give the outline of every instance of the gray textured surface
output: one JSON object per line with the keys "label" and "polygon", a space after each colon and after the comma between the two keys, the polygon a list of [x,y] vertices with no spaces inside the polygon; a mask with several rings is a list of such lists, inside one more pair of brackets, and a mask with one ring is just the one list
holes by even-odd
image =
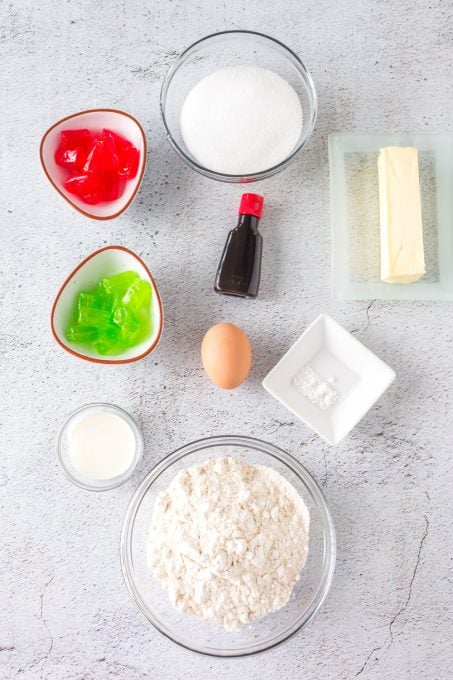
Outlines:
{"label": "gray textured surface", "polygon": [[[100,2],[15,1],[1,3],[0,47],[3,112],[1,128],[2,307],[0,334],[2,397],[0,461],[1,550],[0,677],[48,680],[231,679],[294,678],[341,680],[348,678],[447,680],[452,666],[451,587],[453,308],[450,304],[334,303],[329,298],[329,236],[327,134],[336,130],[453,131],[452,7],[450,2],[253,1],[137,2],[126,0]],[[182,651],[158,635],[135,609],[123,586],[118,557],[119,530],[125,508],[136,485],[154,463],[177,446],[201,436],[230,432],[260,436],[295,454],[318,478],[329,500],[338,531],[338,564],[333,588],[325,606],[308,628],[287,644],[260,657],[237,661],[211,660]],[[319,92],[320,114],[314,137],[302,158],[287,171],[259,186],[267,198],[262,290],[257,302],[221,298],[212,292],[212,279],[227,229],[232,225],[240,188],[212,183],[184,168],[165,141],[158,109],[159,82],[178,51],[207,32],[238,27],[266,31],[290,45],[310,67]],[[90,251],[109,242],[127,245],[143,255],[160,284],[167,322],[161,345],[151,357],[134,365],[117,367],[91,366],[67,355],[54,344],[47,327],[52,298],[69,270]],[[314,317],[322,311],[332,314],[396,370],[399,379],[343,444],[330,449],[265,393],[259,384],[263,376]],[[48,186],[36,160],[39,137],[49,124],[68,113],[97,105],[120,107],[136,115],[146,128],[150,144],[148,171],[139,196],[127,213],[112,222],[94,223],[73,212]],[[147,451],[132,481],[114,491],[99,495],[76,489],[65,480],[56,462],[52,445],[59,425],[71,409],[91,400],[107,400],[127,408],[141,421]],[[199,369],[199,343],[205,329],[218,320],[234,320],[250,334],[256,359],[250,381],[235,393],[219,393]]]}

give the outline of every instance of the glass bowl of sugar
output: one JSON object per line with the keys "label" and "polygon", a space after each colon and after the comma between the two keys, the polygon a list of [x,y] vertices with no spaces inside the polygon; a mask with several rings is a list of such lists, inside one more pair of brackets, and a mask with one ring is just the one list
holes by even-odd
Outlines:
{"label": "glass bowl of sugar", "polygon": [[162,84],[160,105],[163,121],[170,143],[185,163],[194,170],[210,178],[230,183],[251,182],[269,177],[281,171],[296,159],[311,137],[317,114],[317,96],[310,73],[296,54],[279,41],[263,34],[250,31],[227,31],[210,35],[196,42],[183,52],[169,70]]}
{"label": "glass bowl of sugar", "polygon": [[[284,642],[308,624],[324,602],[331,585],[335,566],[336,544],[334,525],[324,497],[317,483],[305,467],[289,454],[272,444],[253,438],[238,436],[216,436],[190,443],[168,455],[151,470],[135,492],[125,516],[121,537],[121,563],[126,586],[134,602],[145,617],[159,632],[181,646],[196,652],[216,657],[240,657],[259,653]],[[285,580],[285,570],[293,556],[300,555],[302,549],[305,556],[298,579],[291,582],[283,600],[256,616],[256,597],[262,602],[272,600]],[[224,540],[223,564],[205,558],[218,543]],[[241,625],[226,625],[231,606],[241,617]],[[272,503],[268,504],[272,480],[277,480],[282,496],[271,495]],[[267,520],[258,507],[271,509],[270,516]],[[223,519],[232,525],[222,534]],[[266,485],[257,484],[263,474]],[[194,543],[201,552],[193,554]],[[263,560],[259,556],[261,545],[264,551]],[[194,538],[187,539],[187,527]],[[284,515],[282,509],[291,500]],[[300,504],[306,509],[299,515]],[[244,466],[246,477],[239,473]],[[247,545],[239,551],[240,543]],[[239,519],[247,519],[244,526]]]}
{"label": "glass bowl of sugar", "polygon": [[95,403],[82,406],[71,413],[58,434],[56,447],[58,459],[67,478],[76,485],[86,490],[101,491],[112,489],[127,481],[133,473],[142,454],[143,448],[142,434],[133,418],[120,407],[105,403]]}

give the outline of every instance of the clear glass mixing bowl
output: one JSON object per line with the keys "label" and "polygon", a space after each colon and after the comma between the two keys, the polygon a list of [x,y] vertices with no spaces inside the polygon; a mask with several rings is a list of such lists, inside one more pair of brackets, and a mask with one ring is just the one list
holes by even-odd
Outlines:
{"label": "clear glass mixing bowl", "polygon": [[[294,458],[275,446],[257,439],[237,436],[219,436],[196,441],[175,451],[155,466],[139,486],[130,503],[123,524],[121,539],[121,563],[127,589],[141,612],[161,633],[180,645],[193,651],[218,657],[235,657],[249,655],[266,650],[288,639],[308,623],[321,606],[331,585],[335,564],[336,546],[334,525],[321,490],[309,472]],[[240,632],[227,632],[220,625],[203,622],[190,615],[181,613],[171,605],[166,592],[148,569],[146,555],[148,531],[155,500],[158,494],[166,488],[179,470],[214,457],[237,456],[249,463],[266,465],[276,470],[294,486],[305,502],[310,512],[310,538],[308,559],[289,601],[285,607],[245,627]]]}
{"label": "clear glass mixing bowl", "polygon": [[[263,34],[250,31],[226,31],[207,36],[193,44],[182,53],[168,71],[162,85],[160,106],[164,125],[170,142],[179,155],[189,167],[210,178],[230,183],[254,181],[272,176],[285,168],[296,159],[311,136],[317,115],[317,100],[315,88],[310,74],[298,56],[281,42]],[[183,104],[189,92],[201,79],[218,69],[238,65],[254,66],[271,70],[286,80],[294,89],[300,98],[303,114],[303,125],[300,137],[295,147],[289,156],[277,165],[249,175],[231,175],[219,173],[199,164],[185,145],[180,128],[180,115]]]}

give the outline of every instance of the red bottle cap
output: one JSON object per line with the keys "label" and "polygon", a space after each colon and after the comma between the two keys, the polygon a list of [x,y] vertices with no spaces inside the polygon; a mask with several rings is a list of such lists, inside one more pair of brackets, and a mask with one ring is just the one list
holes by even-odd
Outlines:
{"label": "red bottle cap", "polygon": [[264,202],[264,198],[260,195],[255,194],[251,193],[244,193],[241,198],[239,210],[239,214],[255,215],[258,219],[261,218],[263,207]]}

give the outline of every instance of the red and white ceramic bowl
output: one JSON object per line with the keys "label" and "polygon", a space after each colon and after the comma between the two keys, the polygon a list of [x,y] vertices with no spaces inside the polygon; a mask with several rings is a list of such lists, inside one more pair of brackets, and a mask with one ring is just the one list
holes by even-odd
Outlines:
{"label": "red and white ceramic bowl", "polygon": [[[94,252],[82,261],[67,278],[61,287],[55,299],[51,313],[51,328],[54,338],[61,347],[71,354],[87,361],[104,364],[120,364],[133,362],[145,357],[153,351],[159,342],[163,327],[163,307],[157,285],[148,268],[139,256],[132,251],[121,246],[108,246]],[[135,347],[127,350],[118,355],[100,356],[90,349],[68,341],[65,336],[65,331],[71,320],[76,297],[79,292],[95,286],[101,278],[114,275],[129,270],[136,271],[142,279],[148,280],[152,288],[151,307],[151,317],[152,331],[149,337]]]}
{"label": "red and white ceramic bowl", "polygon": [[[108,109],[95,109],[84,111],[67,116],[50,127],[43,136],[40,146],[40,158],[42,167],[46,176],[54,188],[71,206],[84,215],[93,219],[106,220],[115,218],[127,209],[136,197],[145,172],[147,149],[146,137],[143,129],[139,122],[129,114],[120,110]],[[139,150],[140,158],[138,171],[135,178],[127,182],[123,194],[116,200],[95,205],[88,205],[79,198],[65,189],[63,183],[67,176],[65,169],[57,165],[54,158],[55,152],[60,142],[60,134],[62,130],[85,128],[92,130],[110,129],[127,139]]]}

